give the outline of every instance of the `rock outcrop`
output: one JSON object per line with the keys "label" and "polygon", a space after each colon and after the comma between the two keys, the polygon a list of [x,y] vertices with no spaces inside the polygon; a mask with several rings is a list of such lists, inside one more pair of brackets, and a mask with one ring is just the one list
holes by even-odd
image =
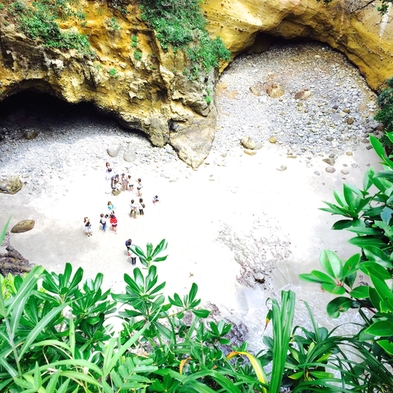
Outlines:
{"label": "rock outcrop", "polygon": [[[193,167],[198,167],[209,153],[214,138],[216,113],[214,102],[214,86],[218,74],[213,72],[192,81],[182,72],[190,65],[182,52],[163,51],[154,33],[141,19],[138,3],[134,0],[118,2],[94,2],[82,0],[78,3],[87,17],[82,24],[71,19],[59,22],[62,29],[76,29],[87,36],[95,53],[95,57],[83,55],[74,49],[66,51],[46,47],[43,42],[28,38],[18,28],[16,21],[9,13],[10,2],[6,1],[0,12],[0,82],[0,100],[26,89],[35,89],[49,93],[72,103],[87,101],[92,102],[102,111],[117,118],[126,127],[143,131],[154,145],[163,147],[166,143],[173,146],[180,158]],[[373,89],[378,89],[388,77],[393,75],[391,43],[393,39],[393,23],[389,14],[383,17],[376,11],[374,3],[361,0],[357,1],[335,0],[328,6],[314,0],[273,0],[269,1],[253,0],[206,0],[202,6],[211,34],[220,36],[234,57],[240,53],[265,50],[274,36],[289,39],[302,38],[324,42],[344,53],[359,69]],[[227,64],[222,64],[222,71]]]}

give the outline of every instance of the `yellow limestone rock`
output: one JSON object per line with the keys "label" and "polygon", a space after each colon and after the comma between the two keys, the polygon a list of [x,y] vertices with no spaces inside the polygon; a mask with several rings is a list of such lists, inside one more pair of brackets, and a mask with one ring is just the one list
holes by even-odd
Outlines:
{"label": "yellow limestone rock", "polygon": [[[80,0],[78,4],[86,16],[84,23],[72,18],[59,22],[60,28],[73,30],[86,35],[95,53],[95,58],[83,55],[74,50],[64,51],[43,46],[41,41],[28,39],[16,26],[14,18],[7,14],[13,0],[5,0],[0,11],[0,83],[0,101],[24,89],[33,88],[49,93],[72,103],[90,101],[103,111],[117,118],[123,125],[143,131],[155,146],[164,146],[167,142],[174,147],[180,158],[193,167],[198,167],[208,155],[214,139],[216,116],[214,89],[218,74],[213,72],[200,80],[192,81],[182,74],[187,62],[182,52],[163,51],[153,31],[141,19],[138,1],[121,1],[122,12],[109,2]],[[202,5],[211,36],[220,36],[234,57],[240,53],[265,50],[274,36],[289,39],[302,37],[324,42],[346,54],[350,61],[357,65],[371,87],[377,90],[393,73],[392,43],[393,39],[393,22],[389,22],[390,14],[382,18],[375,8],[374,3],[363,0],[353,1],[335,0],[328,6],[314,0],[205,0]],[[227,64],[221,64],[222,71]]]}
{"label": "yellow limestone rock", "polygon": [[208,28],[212,34],[219,34],[234,57],[243,52],[252,51],[264,46],[262,42],[267,42],[267,48],[272,36],[290,39],[302,37],[326,43],[342,52],[357,66],[371,88],[376,90],[381,87],[385,80],[393,76],[393,52],[392,47],[393,37],[392,6],[388,14],[382,17],[376,9],[376,3],[365,0],[350,1],[342,0],[334,0],[326,6],[323,1],[309,0],[205,0],[202,6],[206,17],[209,21]]}

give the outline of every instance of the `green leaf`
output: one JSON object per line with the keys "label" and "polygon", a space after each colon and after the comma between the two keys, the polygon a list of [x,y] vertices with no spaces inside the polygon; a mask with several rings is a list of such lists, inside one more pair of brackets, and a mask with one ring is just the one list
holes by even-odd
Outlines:
{"label": "green leaf", "polygon": [[190,304],[191,303],[192,303],[195,298],[196,295],[198,291],[198,287],[197,284],[193,283],[192,282],[191,290],[190,288],[188,299]]}
{"label": "green leaf", "polygon": [[370,135],[370,142],[378,156],[384,161],[385,161],[385,152],[383,147],[379,139],[372,135]]}
{"label": "green leaf", "polygon": [[30,347],[33,343],[36,338],[45,328],[52,320],[55,316],[59,314],[66,305],[66,303],[54,308],[53,308],[43,317],[29,334],[27,337],[20,350],[19,357],[22,358],[25,353]]}
{"label": "green leaf", "polygon": [[166,249],[168,245],[167,241],[164,238],[156,247],[153,252],[152,254],[152,258],[154,258],[160,253]]}
{"label": "green leaf", "polygon": [[340,230],[349,228],[353,225],[354,221],[355,220],[350,220],[344,219],[346,220],[340,220],[334,223],[332,227],[333,230]]}
{"label": "green leaf", "polygon": [[352,302],[353,301],[349,298],[339,296],[341,297],[337,297],[328,303],[327,308],[328,315],[333,318],[335,318],[339,317],[340,313],[347,311],[351,306]]}
{"label": "green leaf", "polygon": [[352,227],[348,229],[351,232],[353,232],[359,235],[380,235],[381,233],[381,231],[375,228],[366,227],[358,226],[356,227]]}
{"label": "green leaf", "polygon": [[57,382],[59,378],[61,372],[57,371],[55,373],[50,376],[49,382],[46,387],[46,393],[57,393],[56,388]]}
{"label": "green leaf", "polygon": [[148,242],[150,243],[147,243],[146,248],[147,252],[146,255],[147,259],[150,260],[152,259],[152,255],[153,247],[152,243]]}
{"label": "green leaf", "polygon": [[377,343],[379,345],[385,350],[388,354],[393,355],[393,342],[389,340],[378,340]]}
{"label": "green leaf", "polygon": [[347,204],[344,195],[340,191],[336,190],[334,190],[333,193],[334,197],[339,205],[342,207],[347,208]]}
{"label": "green leaf", "polygon": [[154,262],[161,262],[166,260],[167,258],[167,256],[161,256],[163,257],[158,257],[154,259]]}
{"label": "green leaf", "polygon": [[389,259],[385,252],[376,247],[367,247],[369,248],[363,250],[365,255],[369,261],[377,263],[382,266],[388,268],[393,268],[393,264],[392,263]]}
{"label": "green leaf", "polygon": [[351,211],[355,211],[356,207],[355,199],[353,195],[352,191],[344,182],[343,187],[343,192],[345,200]]}
{"label": "green leaf", "polygon": [[387,280],[391,278],[391,276],[389,272],[382,266],[373,262],[364,262],[359,265],[360,270],[370,276],[374,276],[382,280]]}
{"label": "green leaf", "polygon": [[134,276],[134,280],[140,289],[143,289],[144,287],[144,277],[140,269],[139,268],[135,268],[133,272]]}
{"label": "green leaf", "polygon": [[209,316],[210,312],[209,310],[199,309],[201,310],[192,310],[192,313],[196,316],[200,318],[207,318]]}
{"label": "green leaf", "polygon": [[73,380],[86,382],[89,384],[97,386],[101,386],[100,382],[98,381],[93,377],[82,372],[70,371],[61,371],[60,374],[61,376],[69,378]]}
{"label": "green leaf", "polygon": [[34,388],[38,390],[42,385],[42,381],[41,374],[39,370],[38,362],[35,363],[34,378]]}
{"label": "green leaf", "polygon": [[373,283],[374,287],[380,298],[380,311],[383,312],[393,312],[393,296],[392,292],[383,280],[373,275],[370,276],[370,277]]}
{"label": "green leaf", "polygon": [[392,217],[393,211],[391,208],[385,206],[382,211],[381,216],[382,220],[388,225]]}
{"label": "green leaf", "polygon": [[359,267],[360,258],[360,254],[356,254],[352,256],[345,262],[341,272],[340,277],[341,280],[356,273]]}
{"label": "green leaf", "polygon": [[339,295],[341,295],[345,293],[345,289],[343,286],[335,284],[326,283],[322,283],[321,286],[323,290],[332,294]]}
{"label": "green leaf", "polygon": [[176,292],[173,299],[169,296],[168,297],[169,302],[173,305],[179,307],[183,307],[183,303],[180,297]]}
{"label": "green leaf", "polygon": [[358,299],[362,299],[369,298],[369,286],[359,286],[355,288],[349,293],[351,297]]}
{"label": "green leaf", "polygon": [[380,336],[384,337],[385,336],[389,336],[387,337],[393,336],[393,322],[389,321],[379,321],[375,322],[366,329],[365,332],[372,335],[376,336]]}
{"label": "green leaf", "polygon": [[364,190],[368,190],[372,185],[372,183],[370,179],[371,178],[374,176],[375,172],[373,168],[371,166],[365,173],[363,179],[363,188]]}
{"label": "green leaf", "polygon": [[329,208],[320,208],[319,210],[328,212],[334,214],[342,215],[344,216],[348,216],[348,214],[347,210],[331,203],[324,201],[323,201],[325,204],[329,206]]}
{"label": "green leaf", "polygon": [[34,266],[32,270],[29,273],[24,279],[22,284],[17,293],[11,300],[8,309],[12,311],[10,322],[10,330],[8,333],[12,338],[15,337],[16,331],[18,326],[20,322],[20,318],[24,309],[25,304],[41,276],[45,269],[41,266]]}
{"label": "green leaf", "polygon": [[339,278],[343,264],[341,260],[333,251],[329,250],[325,250],[321,253],[320,258],[320,262],[325,271],[332,277],[337,278]]}
{"label": "green leaf", "polygon": [[0,365],[2,365],[7,371],[10,376],[14,378],[14,376],[15,378],[18,374],[17,370],[13,367],[12,366],[12,365],[7,362],[3,356],[1,356],[0,359]]}
{"label": "green leaf", "polygon": [[348,240],[349,243],[353,245],[361,248],[378,247],[383,249],[386,245],[380,238],[364,237],[358,237],[358,236]]}
{"label": "green leaf", "polygon": [[304,373],[304,371],[300,371],[295,373],[287,376],[289,377],[289,378],[293,380],[298,380],[303,377]]}
{"label": "green leaf", "polygon": [[113,350],[114,342],[115,338],[113,338],[109,341],[107,353],[106,351],[104,358],[104,363],[102,373],[102,378],[105,379],[114,368],[117,363],[123,355],[128,348],[134,344],[144,332],[150,324],[148,322],[144,327],[137,332],[113,354]]}

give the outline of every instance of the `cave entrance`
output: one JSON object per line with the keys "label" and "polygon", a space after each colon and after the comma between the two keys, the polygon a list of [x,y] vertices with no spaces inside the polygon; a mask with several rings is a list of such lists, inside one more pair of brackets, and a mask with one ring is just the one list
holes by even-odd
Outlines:
{"label": "cave entrance", "polygon": [[371,147],[369,143],[369,133],[380,136],[380,125],[374,119],[377,109],[376,95],[369,87],[357,68],[340,52],[323,43],[312,41],[275,40],[268,49],[259,53],[245,53],[237,57],[222,74],[216,89],[217,112],[225,114],[219,117],[217,128],[224,131],[216,134],[215,144],[219,146],[224,144],[226,140],[233,140],[235,145],[240,140],[245,140],[248,148],[273,145],[284,147],[289,158],[302,157],[310,162],[315,157],[320,157],[332,164],[342,155],[353,155],[354,151]]}
{"label": "cave entrance", "polygon": [[0,103],[0,137],[2,141],[4,138],[17,140],[25,137],[29,133],[45,134],[46,137],[56,137],[57,132],[66,133],[70,128],[78,129],[79,128],[85,132],[90,129],[111,129],[123,132],[131,131],[125,129],[113,118],[100,112],[92,103],[84,102],[76,104],[71,104],[52,95],[33,90],[24,90],[14,95],[10,96]]}

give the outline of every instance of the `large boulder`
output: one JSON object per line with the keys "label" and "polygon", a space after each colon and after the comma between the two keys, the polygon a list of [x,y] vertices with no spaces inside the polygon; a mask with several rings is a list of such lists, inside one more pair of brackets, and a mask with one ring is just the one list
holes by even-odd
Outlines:
{"label": "large boulder", "polygon": [[29,231],[33,229],[35,225],[35,221],[30,219],[26,220],[23,220],[14,225],[12,229],[11,228],[11,233],[23,233]]}
{"label": "large boulder", "polygon": [[23,185],[23,184],[20,179],[19,176],[15,175],[16,176],[12,176],[6,177],[0,180],[0,193],[7,194],[15,194],[20,191]]}

